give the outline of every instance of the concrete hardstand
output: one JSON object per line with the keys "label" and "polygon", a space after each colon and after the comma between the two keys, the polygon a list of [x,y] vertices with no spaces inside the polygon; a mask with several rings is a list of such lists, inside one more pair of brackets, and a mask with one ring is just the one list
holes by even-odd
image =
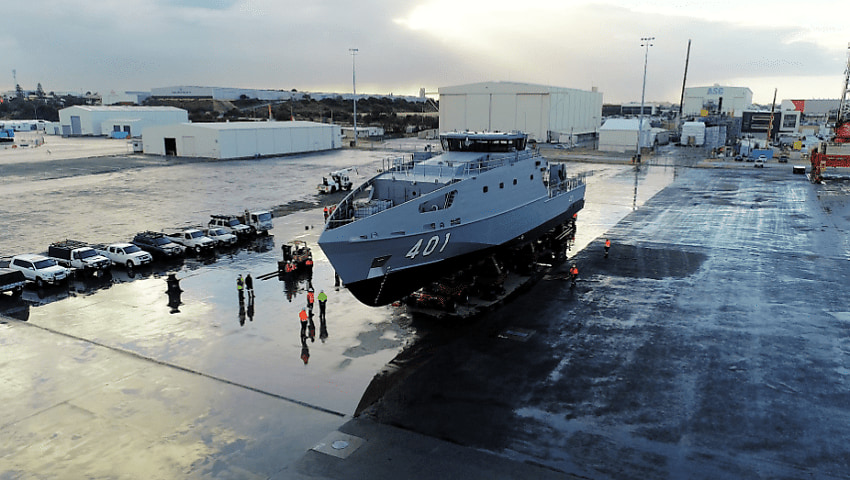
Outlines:
{"label": "concrete hardstand", "polygon": [[[23,313],[7,307],[0,337],[4,411],[0,415],[0,477],[87,477],[336,479],[457,478],[844,478],[850,466],[850,311],[845,301],[850,272],[850,184],[838,181],[815,186],[783,165],[769,163],[765,169],[691,168],[697,163],[672,151],[655,165],[604,167],[589,179],[586,210],[579,213],[577,245],[570,262],[496,310],[462,321],[417,317],[394,307],[368,308],[332,287],[333,273],[314,241],[318,230],[303,227],[322,215],[316,209],[276,219],[274,246],[268,251],[246,252],[180,269],[183,300],[179,313],[169,314],[164,278],[142,277],[91,294],[75,293],[55,302],[33,302]],[[314,285],[329,292],[328,338],[299,342],[297,314],[304,302],[304,283],[288,299],[281,281],[257,281],[256,315],[247,320],[236,302],[234,277],[249,270],[256,276],[276,264],[280,241],[304,237],[314,248]],[[578,285],[572,289],[564,273],[573,261],[580,271]],[[603,255],[604,238],[613,241],[608,258]]]}

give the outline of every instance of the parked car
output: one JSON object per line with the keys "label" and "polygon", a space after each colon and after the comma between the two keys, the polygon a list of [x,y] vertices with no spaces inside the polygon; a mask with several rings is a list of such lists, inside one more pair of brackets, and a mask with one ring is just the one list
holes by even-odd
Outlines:
{"label": "parked car", "polygon": [[184,253],[185,249],[183,246],[173,242],[168,236],[161,232],[146,231],[136,234],[131,243],[150,253],[154,256],[162,258],[174,258],[181,257]]}
{"label": "parked car", "polygon": [[110,260],[98,252],[90,245],[84,242],[72,240],[64,240],[50,245],[48,249],[48,256],[64,267],[74,269],[78,272],[82,272],[87,275],[96,276],[110,269],[111,265]]}
{"label": "parked car", "polygon": [[207,236],[200,230],[192,228],[185,229],[165,233],[174,242],[183,245],[186,249],[190,249],[197,254],[213,252],[216,242]]}
{"label": "parked car", "polygon": [[43,287],[46,284],[55,285],[67,280],[70,275],[70,270],[58,264],[54,259],[36,254],[21,254],[13,257],[9,264],[9,268],[21,271],[27,280],[34,283],[39,287]]}
{"label": "parked car", "polygon": [[743,161],[743,156],[739,154],[734,157],[734,160],[739,162]]}
{"label": "parked car", "polygon": [[118,243],[100,247],[96,249],[100,254],[110,259],[113,264],[124,265],[128,269],[152,263],[153,258],[151,254],[143,250],[139,247],[130,243]]}
{"label": "parked car", "polygon": [[754,163],[754,167],[757,168],[764,168],[765,163],[764,156],[761,156],[755,160]]}
{"label": "parked car", "polygon": [[203,230],[204,234],[215,241],[218,246],[232,246],[236,244],[238,240],[237,236],[234,234],[229,232],[222,227],[212,227]]}
{"label": "parked car", "polygon": [[26,282],[26,278],[21,271],[14,269],[2,267],[0,270],[0,293],[11,292],[12,296],[17,296],[21,295],[24,286]]}

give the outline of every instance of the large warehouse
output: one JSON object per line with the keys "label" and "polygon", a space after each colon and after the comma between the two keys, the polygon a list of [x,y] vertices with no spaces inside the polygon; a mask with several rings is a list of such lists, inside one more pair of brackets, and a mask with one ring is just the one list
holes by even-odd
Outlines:
{"label": "large warehouse", "polygon": [[149,127],[143,131],[143,150],[146,154],[223,159],[245,158],[261,156],[273,156],[334,149],[342,147],[341,129],[338,125],[301,121],[289,122],[240,122],[218,123],[184,123],[172,125]]}
{"label": "large warehouse", "polygon": [[558,143],[569,143],[595,135],[601,119],[602,93],[595,90],[590,91],[548,86],[507,82],[485,82],[480,83],[438,88],[440,102],[439,121],[440,131],[521,131],[538,141]]}
{"label": "large warehouse", "polygon": [[125,132],[130,136],[138,137],[144,128],[155,125],[164,125],[188,122],[188,114],[186,110],[174,107],[155,106],[72,106],[59,110],[59,128],[62,136],[94,136],[109,135],[113,132]]}
{"label": "large warehouse", "polygon": [[752,102],[753,92],[747,87],[738,87],[714,85],[707,87],[690,87],[685,89],[682,107],[682,114],[686,116],[715,114],[716,113],[724,113],[731,116],[741,117],[743,111],[752,108]]}

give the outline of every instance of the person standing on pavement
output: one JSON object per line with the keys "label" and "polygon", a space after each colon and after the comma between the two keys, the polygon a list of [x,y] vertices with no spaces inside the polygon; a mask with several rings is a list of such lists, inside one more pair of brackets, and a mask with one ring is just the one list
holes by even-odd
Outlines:
{"label": "person standing on pavement", "polygon": [[253,297],[254,296],[253,285],[253,280],[250,273],[248,273],[244,280],[246,290],[247,290],[249,297]]}
{"label": "person standing on pavement", "polygon": [[244,282],[241,274],[239,274],[237,278],[237,290],[240,303],[244,303]]}
{"label": "person standing on pavement", "polygon": [[300,332],[302,341],[303,343],[305,340],[307,335],[308,315],[305,308],[302,308],[299,314],[299,318],[300,322],[301,330]]}
{"label": "person standing on pavement", "polygon": [[604,257],[607,258],[608,258],[609,251],[611,244],[611,240],[606,238],[604,246]]}
{"label": "person standing on pavement", "polygon": [[575,287],[577,278],[579,272],[575,263],[573,263],[569,271],[571,280],[571,287]]}
{"label": "person standing on pavement", "polygon": [[326,308],[326,304],[328,298],[323,289],[319,291],[318,298],[320,313],[319,311],[320,321],[325,320]]}
{"label": "person standing on pavement", "polygon": [[307,297],[307,307],[310,311],[312,314],[314,303],[315,298],[313,289],[312,288],[308,290]]}

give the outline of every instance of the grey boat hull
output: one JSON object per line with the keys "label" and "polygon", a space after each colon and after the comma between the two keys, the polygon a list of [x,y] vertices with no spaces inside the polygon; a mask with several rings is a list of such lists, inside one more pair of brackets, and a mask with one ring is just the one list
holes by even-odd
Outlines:
{"label": "grey boat hull", "polygon": [[[339,231],[335,237],[324,235],[320,243],[328,258],[334,259],[333,264],[346,286],[358,300],[365,304],[375,306],[388,304],[447,274],[458,270],[504,246],[530,242],[569,221],[583,207],[585,186],[582,184],[573,189],[553,197],[543,197],[512,209],[462,224],[409,235],[400,235],[388,238],[361,237],[351,238]],[[394,209],[389,209],[368,219],[375,222],[387,222],[400,213]],[[365,225],[361,225],[361,231],[370,231]]]}

